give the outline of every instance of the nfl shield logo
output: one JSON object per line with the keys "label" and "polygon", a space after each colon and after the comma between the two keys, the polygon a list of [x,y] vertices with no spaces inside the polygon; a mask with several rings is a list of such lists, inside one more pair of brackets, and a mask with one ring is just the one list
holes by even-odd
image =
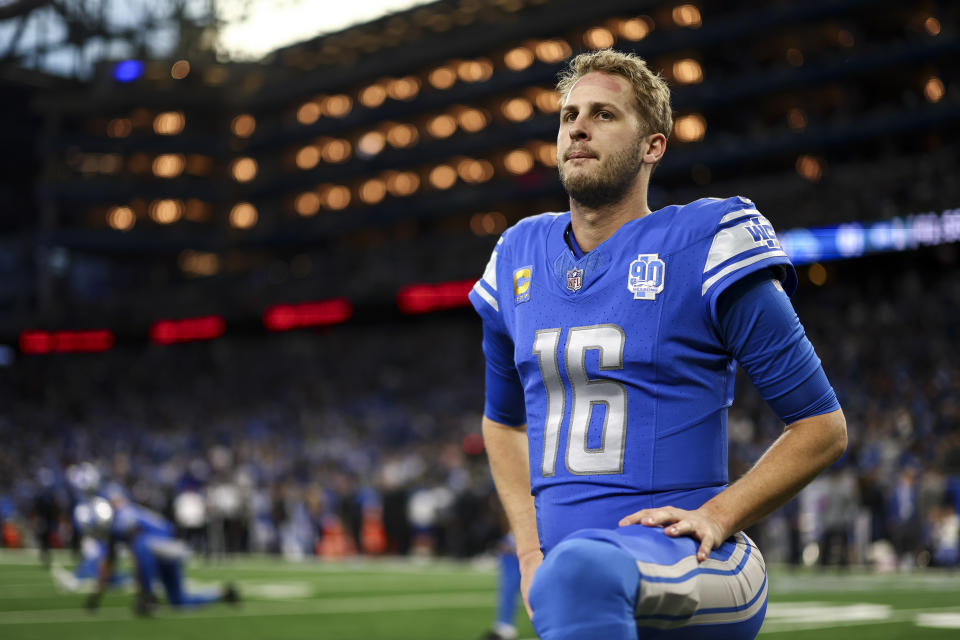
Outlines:
{"label": "nfl shield logo", "polygon": [[580,268],[574,268],[567,271],[566,276],[566,287],[572,292],[577,292],[582,286],[584,269]]}

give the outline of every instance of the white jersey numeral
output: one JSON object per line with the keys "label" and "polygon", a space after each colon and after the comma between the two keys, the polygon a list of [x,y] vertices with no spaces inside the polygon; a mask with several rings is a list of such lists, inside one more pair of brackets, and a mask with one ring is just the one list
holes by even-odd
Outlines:
{"label": "white jersey numeral", "polygon": [[[627,410],[627,392],[623,383],[607,379],[595,380],[587,376],[585,364],[587,350],[599,350],[599,367],[600,371],[623,369],[623,353],[626,335],[620,327],[612,324],[597,325],[571,328],[568,332],[564,352],[567,377],[571,384],[572,398],[567,440],[565,463],[570,473],[577,475],[618,474],[623,472],[623,466]],[[565,416],[566,392],[559,371],[558,350],[562,329],[537,330],[532,351],[537,357],[547,396],[547,415],[544,427],[541,473],[544,477],[555,476],[559,445],[559,432]],[[595,405],[603,405],[604,415],[600,447],[596,449],[588,448],[588,429]]]}

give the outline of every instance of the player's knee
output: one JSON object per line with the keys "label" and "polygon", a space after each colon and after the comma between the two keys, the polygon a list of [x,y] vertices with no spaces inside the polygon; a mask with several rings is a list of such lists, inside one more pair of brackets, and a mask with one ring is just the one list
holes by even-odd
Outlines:
{"label": "player's knee", "polygon": [[631,556],[614,545],[602,541],[582,539],[561,541],[547,556],[537,571],[530,592],[530,600],[534,613],[534,626],[543,638],[563,637],[555,632],[579,632],[582,638],[588,630],[603,630],[605,638],[629,637],[636,630],[633,615],[640,572]]}

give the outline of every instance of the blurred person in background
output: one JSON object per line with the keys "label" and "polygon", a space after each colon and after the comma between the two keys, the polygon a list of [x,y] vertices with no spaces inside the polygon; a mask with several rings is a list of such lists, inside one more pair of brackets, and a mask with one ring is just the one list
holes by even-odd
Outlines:
{"label": "blurred person in background", "polygon": [[824,495],[821,507],[821,514],[823,530],[820,547],[820,564],[825,565],[847,567],[850,562],[850,543],[857,514],[858,502],[855,479],[849,469],[844,465],[837,463],[830,468],[825,477]]}
{"label": "blurred person in background", "polygon": [[106,540],[107,550],[100,564],[98,581],[95,589],[84,602],[87,609],[94,611],[98,609],[108,584],[108,579],[117,560],[118,546],[122,544],[128,548],[132,557],[138,590],[134,603],[134,614],[147,617],[154,611],[157,602],[153,590],[154,580],[161,581],[168,603],[175,608],[189,608],[217,602],[239,603],[239,594],[233,585],[227,584],[221,589],[200,592],[187,590],[184,583],[183,564],[189,553],[185,544],[174,537],[174,526],[162,516],[130,501],[120,488],[111,488],[108,493],[110,500],[98,497],[91,500],[90,505],[95,531]]}
{"label": "blurred person in background", "polygon": [[516,612],[521,588],[521,578],[519,562],[516,552],[515,542],[511,533],[506,533],[498,544],[497,550],[498,572],[495,618],[491,629],[481,636],[478,640],[515,640],[518,635],[515,623]]}
{"label": "blurred person in background", "polygon": [[887,512],[888,526],[900,568],[907,570],[917,566],[917,554],[921,551],[924,539],[924,528],[918,502],[917,471],[913,466],[908,464],[901,469],[897,479],[887,495]]}

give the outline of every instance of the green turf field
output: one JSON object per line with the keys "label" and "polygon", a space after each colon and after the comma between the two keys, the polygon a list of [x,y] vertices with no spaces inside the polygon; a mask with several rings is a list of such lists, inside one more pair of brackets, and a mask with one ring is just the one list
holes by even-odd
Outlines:
{"label": "green turf field", "polygon": [[[238,583],[246,598],[239,608],[218,604],[183,614],[161,607],[153,619],[135,619],[130,609],[131,594],[109,592],[100,611],[92,615],[82,608],[83,595],[58,593],[49,572],[41,568],[32,554],[0,552],[0,639],[54,640],[162,639],[233,640],[263,639],[398,640],[473,640],[490,624],[493,613],[495,570],[493,563],[420,562],[407,560],[283,563],[267,558],[238,558],[220,566],[194,561],[187,572],[192,583],[201,586],[228,580]],[[848,575],[790,572],[775,569],[771,571],[771,601],[762,637],[790,640],[815,637],[819,640],[924,640],[960,638],[960,574],[932,572],[878,576],[855,572]],[[535,638],[528,621],[519,613],[520,638]]]}

